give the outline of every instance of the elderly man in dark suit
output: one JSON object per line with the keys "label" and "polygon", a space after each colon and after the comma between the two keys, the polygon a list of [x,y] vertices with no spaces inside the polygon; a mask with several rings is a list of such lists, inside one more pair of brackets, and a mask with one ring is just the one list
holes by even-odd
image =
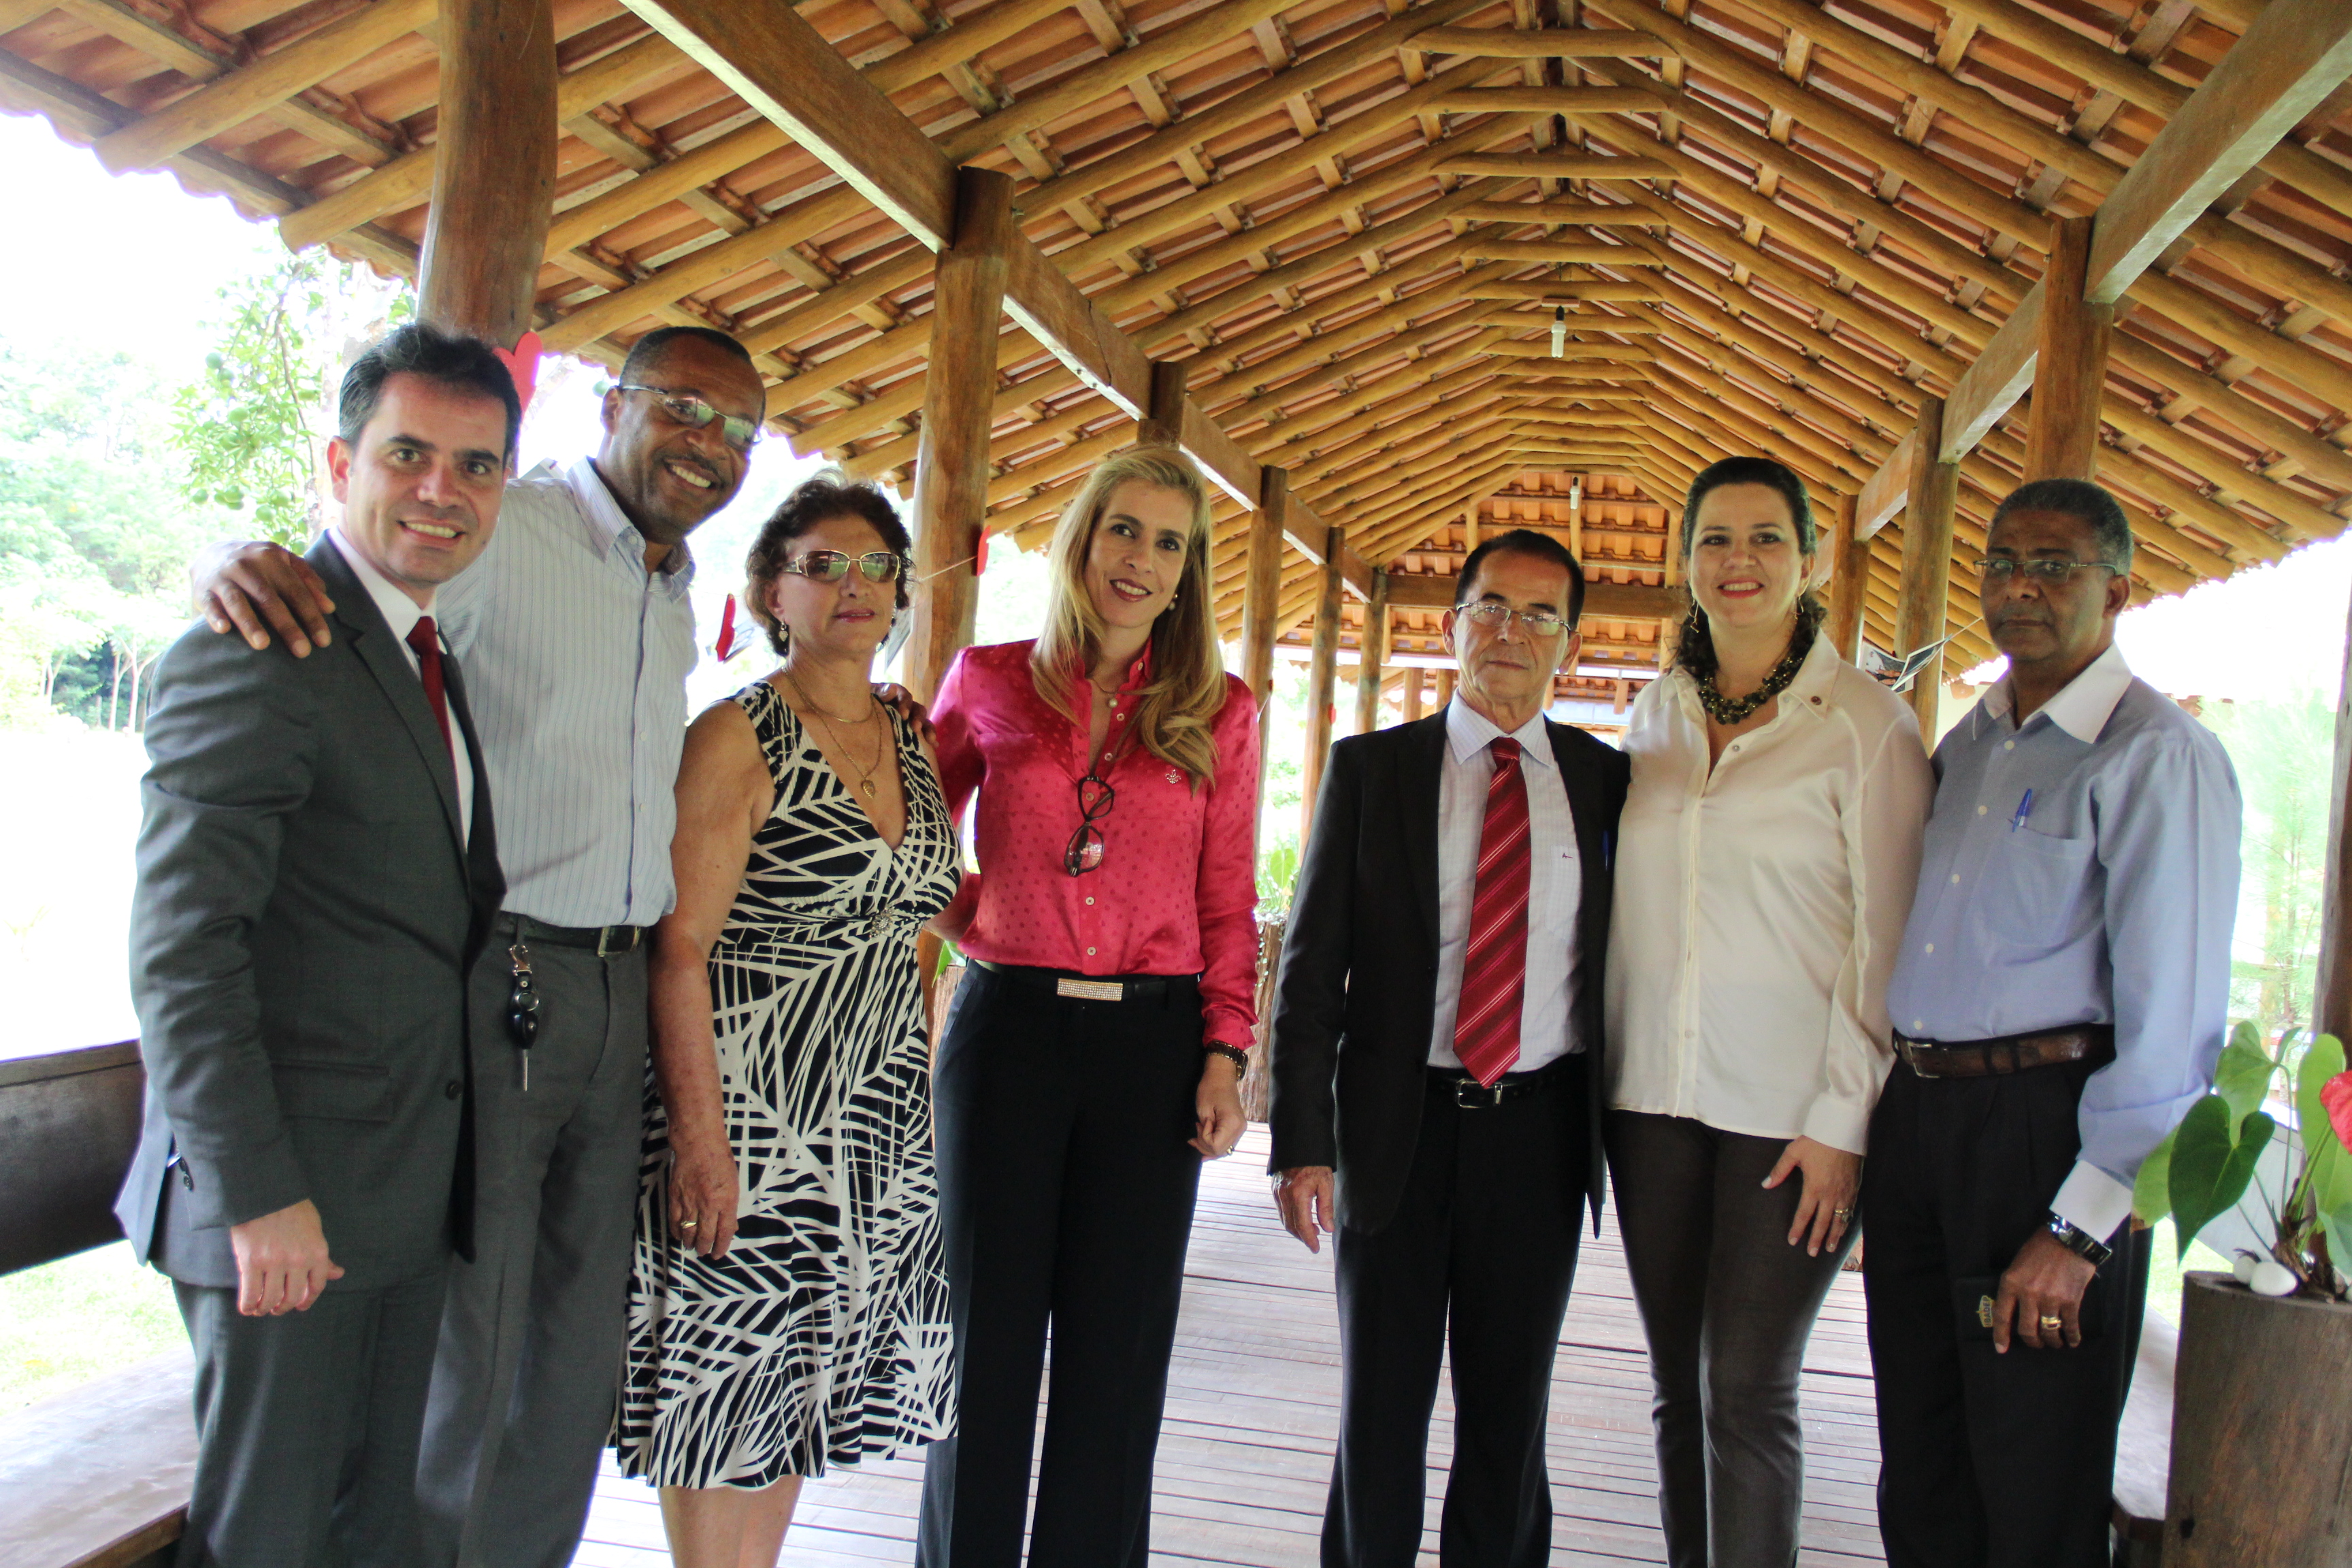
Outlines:
{"label": "elderly man in dark suit", "polygon": [[131,956],[149,1085],[143,1137],[117,1209],[138,1254],[172,1277],[196,1354],[197,1466],[181,1568],[412,1564],[417,1557],[414,1479],[448,1259],[471,1220],[465,975],[502,894],[487,791],[461,680],[433,626],[433,591],[477,556],[494,526],[520,414],[510,376],[486,344],[412,325],[368,350],[346,374],[330,464],[342,520],[308,555],[336,602],[334,641],[302,661],[194,628],[160,662],[148,741]]}
{"label": "elderly man in dark suit", "polygon": [[1557,670],[1574,662],[1584,581],[1576,562],[1550,537],[1522,530],[1497,535],[1469,555],[1444,626],[1460,671],[1448,708],[1418,722],[1342,741],[1331,751],[1289,920],[1273,1031],[1272,1164],[1283,1222],[1311,1250],[1335,1227],[1343,1382],[1341,1430],[1321,1541],[1323,1568],[1412,1568],[1420,1544],[1428,1428],[1443,1352],[1451,1344],[1457,1436],[1440,1533],[1445,1568],[1542,1568],[1549,1560],[1551,1516],[1543,1443],[1551,1368],[1588,1204],[1597,1225],[1603,1182],[1597,1096],[1613,834],[1629,778],[1626,759],[1597,740],[1544,718]]}

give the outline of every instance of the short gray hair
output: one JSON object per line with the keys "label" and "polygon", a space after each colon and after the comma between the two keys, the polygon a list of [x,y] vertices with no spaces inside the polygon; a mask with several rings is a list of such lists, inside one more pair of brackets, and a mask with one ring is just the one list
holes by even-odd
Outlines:
{"label": "short gray hair", "polygon": [[2128,575],[2134,553],[2134,541],[2126,512],[2113,494],[2092,481],[2063,478],[2053,478],[2028,481],[2000,502],[1991,521],[1996,525],[2006,516],[2020,510],[2051,511],[2075,518],[2088,526],[2094,534],[2099,562],[2113,567],[2118,576]]}

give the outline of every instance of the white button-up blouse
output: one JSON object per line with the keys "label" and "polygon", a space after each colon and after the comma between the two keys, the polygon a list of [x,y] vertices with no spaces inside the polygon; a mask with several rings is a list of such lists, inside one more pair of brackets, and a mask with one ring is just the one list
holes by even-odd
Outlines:
{"label": "white button-up blouse", "polygon": [[1650,684],[1633,707],[1625,742],[1633,774],[1620,827],[1605,995],[1611,1039],[1608,1103],[1619,1109],[1694,1119],[1720,1131],[1772,1138],[1807,1137],[1852,1152],[1864,1152],[1868,1121],[1892,1059],[1886,994],[1914,894],[1935,780],[1914,718],[1903,701],[1817,640],[1767,725],[1734,739],[1710,770],[1705,715],[1690,677],[1676,670]]}

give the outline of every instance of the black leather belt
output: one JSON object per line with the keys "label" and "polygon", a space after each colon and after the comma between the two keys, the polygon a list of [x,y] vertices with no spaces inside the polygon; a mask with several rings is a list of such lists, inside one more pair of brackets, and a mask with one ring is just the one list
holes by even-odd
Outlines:
{"label": "black leather belt", "polygon": [[991,973],[1032,989],[1049,993],[1062,998],[1102,1002],[1168,1002],[1171,997],[1183,1001],[1197,993],[1198,976],[1092,976],[1058,969],[1003,964],[970,957],[967,962]]}
{"label": "black leather belt", "polygon": [[509,913],[506,918],[513,921],[517,933],[526,942],[593,950],[601,959],[617,956],[635,950],[643,942],[646,929],[631,925],[615,925],[590,928],[575,928],[552,925],[524,915]]}
{"label": "black leather belt", "polygon": [[1571,1055],[1532,1072],[1505,1075],[1491,1085],[1482,1085],[1475,1077],[1465,1071],[1437,1068],[1426,1069],[1432,1091],[1444,1093],[1458,1109],[1486,1109],[1545,1093],[1565,1083],[1570,1066],[1580,1058]]}
{"label": "black leather belt", "polygon": [[1919,1077],[1932,1079],[1954,1079],[2010,1074],[2084,1060],[2102,1066],[2114,1059],[2114,1032],[2111,1026],[2084,1025],[2059,1029],[2014,1035],[1979,1041],[1949,1043],[1918,1040],[1896,1034],[1893,1041],[1901,1058]]}

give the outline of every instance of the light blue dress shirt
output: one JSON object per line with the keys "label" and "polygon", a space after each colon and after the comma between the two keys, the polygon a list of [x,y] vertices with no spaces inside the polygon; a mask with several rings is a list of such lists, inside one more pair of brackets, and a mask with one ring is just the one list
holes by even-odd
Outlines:
{"label": "light blue dress shirt", "polygon": [[1938,783],[1916,899],[1888,1000],[1895,1031],[1914,1038],[1958,1043],[2088,1023],[2114,1026],[2116,1058],[2087,1079],[2078,1110],[2082,1152],[2053,1204],[2053,1210],[2094,1237],[2108,1237],[2130,1213],[2130,1184],[2142,1161],[2210,1087],[2225,1036],[2231,940],[2240,874],[2241,795],[2226,752],[2212,734],[2131,672],[2113,646],[2021,727],[2011,721],[2014,696],[2005,678],[1945,738],[1934,755]]}
{"label": "light blue dress shirt", "polygon": [[674,793],[686,725],[685,679],[698,658],[689,589],[693,565],[681,546],[656,573],[644,566],[645,542],[586,457],[561,468],[548,463],[508,485],[494,534],[475,563],[438,591],[436,609],[444,638],[461,659],[495,805],[508,910],[562,926],[651,925],[675,903],[669,847],[676,819]]}

